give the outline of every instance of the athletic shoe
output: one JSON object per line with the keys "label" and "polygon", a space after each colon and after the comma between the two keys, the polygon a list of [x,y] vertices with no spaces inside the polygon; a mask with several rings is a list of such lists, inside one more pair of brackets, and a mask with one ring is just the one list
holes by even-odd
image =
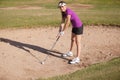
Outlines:
{"label": "athletic shoe", "polygon": [[80,60],[77,56],[77,58],[74,58],[71,62],[70,60],[70,64],[75,64],[80,62]]}
{"label": "athletic shoe", "polygon": [[70,50],[68,53],[61,55],[64,57],[72,57],[73,55],[73,54]]}

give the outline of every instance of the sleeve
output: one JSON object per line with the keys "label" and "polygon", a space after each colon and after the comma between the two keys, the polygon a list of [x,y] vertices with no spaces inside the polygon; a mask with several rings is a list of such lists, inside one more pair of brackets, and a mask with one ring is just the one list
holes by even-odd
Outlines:
{"label": "sleeve", "polygon": [[67,13],[67,15],[72,15],[71,9],[70,11],[68,8]]}

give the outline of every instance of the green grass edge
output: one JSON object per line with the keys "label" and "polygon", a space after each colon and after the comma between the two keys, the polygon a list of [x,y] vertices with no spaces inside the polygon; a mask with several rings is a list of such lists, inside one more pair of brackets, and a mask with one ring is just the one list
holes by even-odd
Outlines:
{"label": "green grass edge", "polygon": [[120,77],[120,57],[116,58],[115,58],[109,61],[96,64],[92,65],[81,70],[79,70],[70,74],[69,74],[58,76],[53,77],[45,79],[40,78],[36,80],[119,80],[120,79],[119,75]]}

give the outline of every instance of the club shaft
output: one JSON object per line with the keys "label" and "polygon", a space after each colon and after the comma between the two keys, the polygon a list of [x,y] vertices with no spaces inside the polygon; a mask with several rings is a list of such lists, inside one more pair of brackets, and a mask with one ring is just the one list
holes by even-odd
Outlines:
{"label": "club shaft", "polygon": [[50,50],[52,50],[56,44],[60,37],[60,35],[56,40],[54,44],[53,45]]}
{"label": "club shaft", "polygon": [[[59,35],[58,37],[53,45],[50,50],[52,50],[56,44],[60,37]],[[49,56],[49,54],[48,54],[42,62],[45,62]]]}

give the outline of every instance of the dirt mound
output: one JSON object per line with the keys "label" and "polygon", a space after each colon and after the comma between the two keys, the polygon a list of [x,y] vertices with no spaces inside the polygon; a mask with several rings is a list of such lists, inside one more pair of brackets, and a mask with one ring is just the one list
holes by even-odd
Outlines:
{"label": "dirt mound", "polygon": [[[67,52],[69,48],[70,44],[71,31],[71,27],[67,29],[64,36],[60,38],[60,39],[53,50],[54,51],[50,51],[51,46],[52,46],[56,39],[56,35],[58,30],[58,28],[46,28],[26,29],[10,29],[0,30],[0,80],[32,80],[36,79],[40,77],[48,77],[65,74],[70,73],[96,63],[104,62],[116,57],[120,57],[120,28],[116,27],[89,26],[85,26],[84,29],[84,34],[82,38],[82,44],[81,61],[79,64],[73,65],[68,64],[68,61],[74,57],[66,58],[62,58],[61,55],[62,54]],[[44,65],[40,64],[40,61],[44,59],[47,54],[49,54],[50,52],[50,55],[48,59],[45,63]],[[74,48],[73,52],[75,56],[76,50]]]}

